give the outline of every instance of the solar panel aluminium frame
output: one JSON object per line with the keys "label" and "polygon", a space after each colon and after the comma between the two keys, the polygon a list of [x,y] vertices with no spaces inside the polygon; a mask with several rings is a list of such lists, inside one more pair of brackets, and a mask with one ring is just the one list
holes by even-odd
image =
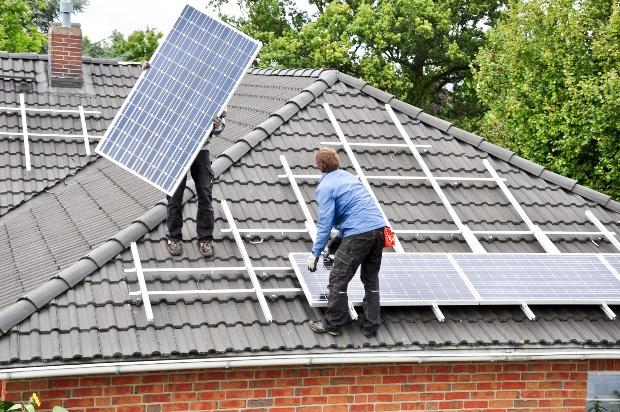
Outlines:
{"label": "solar panel aluminium frame", "polygon": [[[143,176],[140,175],[110,156],[99,151],[100,146],[104,143],[113,127],[117,124],[132,97],[137,91],[139,85],[144,81],[145,75],[145,71],[143,71],[118,111],[95,149],[95,152],[120,167],[149,184],[153,186],[170,196],[172,196],[180,185],[182,179],[176,182],[169,192],[159,185]],[[248,63],[244,71],[246,72],[256,58],[262,47],[262,43],[242,32],[233,26],[225,22],[216,16],[196,9],[186,4],[175,22],[176,23],[186,9],[189,8],[206,15],[210,18],[230,28],[236,33],[244,37],[258,46]],[[185,176],[188,172],[199,153],[201,148],[208,138],[214,126],[210,125],[207,129],[196,150],[190,158],[189,162],[184,168],[180,176]],[[232,88],[230,93],[223,103],[222,108],[226,107],[245,76],[241,76]],[[150,60],[155,59],[159,54],[165,42],[172,32],[172,28],[164,37],[157,47]]]}
{"label": "solar panel aluminium frame", "polygon": [[[422,252],[418,253],[406,253],[406,255],[442,255],[447,256],[455,269],[468,286],[476,299],[473,300],[402,300],[382,301],[381,306],[433,306],[478,305],[482,306],[499,305],[514,305],[518,306],[537,305],[556,305],[560,304],[575,305],[599,305],[620,304],[620,299],[576,299],[572,298],[560,299],[534,299],[530,298],[520,299],[515,298],[499,299],[489,299],[480,297],[479,292],[471,282],[468,276],[454,258],[456,256],[482,256],[486,257],[511,255],[512,256],[540,256],[557,257],[559,256],[547,253],[488,253],[484,254],[462,253],[443,253]],[[305,255],[302,253],[289,253],[289,260],[306,298],[312,307],[327,307],[327,301],[318,301],[314,299],[307,281],[295,263],[294,255]],[[600,260],[611,254],[573,253],[565,254],[561,256],[591,256],[596,257]],[[616,271],[611,269],[601,261],[607,268],[620,284],[620,274]],[[361,303],[355,302],[356,307]]]}

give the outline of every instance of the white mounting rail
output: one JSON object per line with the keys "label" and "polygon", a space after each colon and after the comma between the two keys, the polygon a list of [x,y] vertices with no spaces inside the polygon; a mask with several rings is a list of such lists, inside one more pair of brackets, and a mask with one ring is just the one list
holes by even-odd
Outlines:
{"label": "white mounting rail", "polygon": [[[26,106],[24,93],[20,93],[20,103],[19,107],[0,107],[0,111],[17,112],[21,113],[21,118],[22,132],[0,132],[0,136],[22,136],[24,143],[25,166],[27,171],[31,171],[31,162],[28,136],[47,137],[56,137],[73,139],[78,138],[84,139],[86,153],[89,157],[91,154],[89,143],[89,138],[94,139],[101,139],[102,136],[89,136],[86,125],[85,116],[87,114],[93,115],[102,113],[99,111],[86,110],[80,105],[77,110],[71,109],[56,109],[30,108]],[[77,114],[80,118],[82,130],[82,134],[78,135],[73,135],[50,133],[29,133],[27,123],[27,112],[42,113],[40,112],[55,113],[66,113]]]}
{"label": "white mounting rail", "polygon": [[539,226],[534,224],[505,184],[491,164],[487,159],[483,159],[483,163],[489,172],[496,181],[500,189],[532,233],[547,253],[554,254],[561,254],[559,250],[551,241],[540,228]]}
{"label": "white mounting rail", "polygon": [[152,322],[154,318],[150,302],[149,293],[146,284],[136,243],[132,242],[130,246],[132,256],[134,263],[140,289],[139,294],[141,295],[146,315],[147,321]]}
{"label": "white mounting rail", "polygon": [[29,145],[28,136],[28,129],[27,122],[26,109],[24,95],[20,93],[20,100],[21,120],[23,133],[24,145],[24,151],[26,170],[29,171],[31,170],[31,165]]}
{"label": "white mounting rail", "polygon": [[306,228],[313,242],[317,241],[316,240],[317,230],[314,221],[301,192],[290,167],[284,155],[280,155],[279,157],[282,165],[285,171],[285,175],[288,179],[292,189],[295,195],[304,215]]}
{"label": "white mounting rail", "polygon": [[397,117],[390,105],[386,103],[385,107],[387,112],[411,151],[419,165],[422,169],[425,177],[432,186],[447,211],[469,246],[474,253],[487,253],[476,237],[466,225],[461,220],[444,193],[441,187],[437,182],[437,178],[433,175],[417,148],[413,143],[408,134]]}
{"label": "white mounting rail", "polygon": [[[351,147],[339,125],[328,103],[324,101],[323,106],[334,128],[342,146],[346,152],[355,170],[360,181],[364,185],[375,202],[383,217],[386,226],[392,227],[384,211],[375,195],[373,190],[365,175],[363,170],[358,162],[356,157]],[[394,248],[397,253],[405,253],[404,249],[401,244],[397,236],[395,236],[395,244]]]}
{"label": "white mounting rail", "polygon": [[273,319],[265,298],[259,281],[257,277],[246,249],[231,212],[226,201],[224,198],[221,202],[222,207],[232,233],[238,248],[240,250],[245,266],[246,271],[249,276],[255,291],[258,300],[264,315],[265,319],[268,323],[271,323]]}

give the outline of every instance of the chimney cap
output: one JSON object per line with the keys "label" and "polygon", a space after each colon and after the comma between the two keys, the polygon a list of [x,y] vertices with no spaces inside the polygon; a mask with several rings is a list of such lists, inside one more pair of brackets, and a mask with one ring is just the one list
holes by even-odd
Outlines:
{"label": "chimney cap", "polygon": [[71,13],[73,10],[73,4],[71,0],[61,0],[60,5],[60,12],[63,13],[68,12],[66,13]]}

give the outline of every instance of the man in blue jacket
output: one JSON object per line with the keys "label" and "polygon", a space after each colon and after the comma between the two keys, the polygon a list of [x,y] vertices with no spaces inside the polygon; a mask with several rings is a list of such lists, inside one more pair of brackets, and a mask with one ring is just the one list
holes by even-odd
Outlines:
{"label": "man in blue jacket", "polygon": [[338,236],[343,240],[336,239],[330,242],[328,254],[335,253],[333,266],[330,272],[328,287],[328,305],[323,320],[310,323],[312,330],[318,333],[328,333],[335,336],[341,327],[351,322],[348,307],[347,287],[361,264],[361,280],[364,285],[365,295],[363,302],[363,313],[360,317],[360,326],[363,334],[368,337],[374,336],[380,325],[379,271],[384,243],[384,219],[378,207],[368,191],[356,177],[345,171],[341,170],[338,155],[332,148],[321,148],[316,155],[316,165],[324,174],[319,181],[316,193],[319,209],[316,241],[308,261],[308,269],[313,273],[316,269],[319,257],[327,242],[332,228],[338,229]]}

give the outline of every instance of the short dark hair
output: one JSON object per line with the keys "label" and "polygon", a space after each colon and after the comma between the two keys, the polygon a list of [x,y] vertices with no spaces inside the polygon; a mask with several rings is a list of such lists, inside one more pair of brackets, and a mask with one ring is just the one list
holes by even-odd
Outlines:
{"label": "short dark hair", "polygon": [[339,157],[336,151],[330,148],[322,147],[324,148],[320,148],[315,157],[316,164],[322,173],[328,173],[332,171],[336,170],[340,168],[340,162]]}

